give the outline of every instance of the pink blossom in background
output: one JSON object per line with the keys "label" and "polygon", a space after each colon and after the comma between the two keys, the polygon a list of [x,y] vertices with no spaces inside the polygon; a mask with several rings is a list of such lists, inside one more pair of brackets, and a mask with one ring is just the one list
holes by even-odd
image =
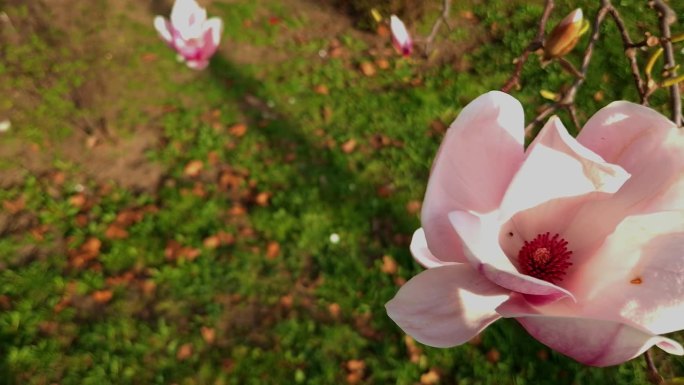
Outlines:
{"label": "pink blossom in background", "polygon": [[392,15],[390,18],[390,26],[392,38],[392,42],[395,48],[404,56],[410,56],[413,50],[413,43],[411,38],[403,22],[396,16]]}
{"label": "pink blossom in background", "polygon": [[178,54],[179,60],[186,62],[188,67],[199,70],[205,68],[216,51],[221,38],[222,20],[216,17],[207,19],[206,10],[199,5],[195,0],[176,0],[171,11],[170,21],[161,16],[154,17],[154,26],[160,35]]}
{"label": "pink blossom in background", "polygon": [[432,167],[421,215],[422,228],[415,232],[410,249],[415,259],[428,269],[409,280],[386,306],[388,315],[407,333],[426,345],[448,347],[464,344],[500,317],[515,318],[533,337],[557,351],[591,366],[610,366],[632,359],[654,345],[671,354],[684,355],[681,344],[660,335],[684,329],[684,133],[662,115],[642,105],[616,101],[593,115],[576,139],[570,136],[557,117],[552,117],[525,151],[524,146],[524,115],[520,103],[509,95],[494,91],[481,96],[465,107],[446,134]]}

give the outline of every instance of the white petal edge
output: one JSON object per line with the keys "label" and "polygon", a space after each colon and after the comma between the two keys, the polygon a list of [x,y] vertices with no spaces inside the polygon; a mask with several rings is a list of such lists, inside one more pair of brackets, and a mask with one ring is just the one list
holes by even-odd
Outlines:
{"label": "white petal edge", "polygon": [[456,262],[445,262],[440,260],[429,251],[423,228],[419,228],[413,234],[410,246],[410,250],[415,260],[425,268],[431,268],[454,264]]}
{"label": "white petal edge", "polygon": [[173,39],[171,31],[168,30],[167,22],[165,18],[161,16],[156,16],[154,19],[154,26],[157,31],[164,41],[165,40],[168,44],[172,43]]}
{"label": "white petal edge", "polygon": [[220,42],[221,38],[221,34],[223,29],[223,24],[221,19],[217,17],[212,17],[204,23],[203,28],[203,33],[210,29],[214,45],[218,46]]}

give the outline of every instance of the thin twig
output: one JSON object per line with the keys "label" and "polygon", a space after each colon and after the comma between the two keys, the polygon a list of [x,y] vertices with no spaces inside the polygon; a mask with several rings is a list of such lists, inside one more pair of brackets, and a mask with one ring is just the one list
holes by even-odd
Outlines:
{"label": "thin twig", "polygon": [[[660,24],[661,36],[661,45],[665,52],[665,65],[664,69],[667,73],[666,78],[672,78],[676,76],[676,64],[674,56],[674,52],[671,40],[671,36],[670,25],[676,21],[676,15],[672,9],[661,0],[653,0],[648,4],[658,11],[658,16]],[[671,116],[673,121],[678,127],[682,127],[682,109],[681,98],[678,84],[674,84],[669,87],[670,93]]]}
{"label": "thin twig", "polygon": [[545,7],[539,22],[537,34],[535,37],[525,49],[521,55],[514,61],[516,65],[513,73],[501,89],[502,92],[508,92],[515,86],[519,84],[521,72],[526,61],[529,55],[534,52],[543,47],[545,31],[551,12],[554,7],[554,0],[546,0]]}
{"label": "thin twig", "polygon": [[[608,11],[612,17],[621,35],[625,49],[625,54],[629,61],[632,75],[640,97],[640,101],[642,105],[648,105],[648,100],[646,97],[646,87],[643,79],[641,76],[637,61],[636,60],[636,49],[641,46],[639,42],[638,46],[634,44],[630,37],[626,27],[617,10],[610,4]],[[643,44],[646,45],[648,41],[644,40]]]}
{"label": "thin twig", "polygon": [[653,361],[649,349],[644,354],[645,359],[647,367],[647,375],[649,382],[655,385],[660,385],[665,384],[663,377],[659,374],[658,370]]}
{"label": "thin twig", "polygon": [[581,125],[578,118],[576,108],[574,104],[567,106],[566,108],[575,127],[578,132],[581,130]]}
{"label": "thin twig", "polygon": [[555,58],[563,68],[575,77],[580,78],[585,76],[577,70],[572,63],[563,57],[562,57]]}
{"label": "thin twig", "polygon": [[435,22],[429,35],[425,40],[425,55],[429,56],[432,44],[437,35],[437,34],[443,22],[446,24],[448,28],[450,28],[447,21],[450,13],[451,5],[451,0],[443,0],[442,12],[440,16]]}

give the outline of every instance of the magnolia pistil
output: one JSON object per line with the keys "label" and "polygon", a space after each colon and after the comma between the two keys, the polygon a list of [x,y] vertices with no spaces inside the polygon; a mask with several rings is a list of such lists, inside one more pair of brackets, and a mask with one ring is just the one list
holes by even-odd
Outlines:
{"label": "magnolia pistil", "polygon": [[518,262],[522,273],[547,281],[551,283],[555,284],[563,280],[567,270],[572,264],[569,260],[572,252],[567,249],[568,243],[558,233],[551,236],[549,232],[539,234],[531,241],[525,241],[523,246],[518,253]]}

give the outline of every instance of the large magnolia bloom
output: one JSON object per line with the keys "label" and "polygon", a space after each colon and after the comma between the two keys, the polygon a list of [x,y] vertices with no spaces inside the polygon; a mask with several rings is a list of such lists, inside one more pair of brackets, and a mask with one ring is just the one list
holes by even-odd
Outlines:
{"label": "large magnolia bloom", "polygon": [[615,102],[600,110],[587,123],[576,140],[569,135],[558,118],[552,117],[525,151],[523,109],[515,98],[500,92],[491,92],[481,96],[465,107],[448,131],[434,162],[424,201],[421,220],[423,227],[415,232],[410,249],[415,259],[428,269],[409,280],[386,306],[389,315],[404,331],[422,343],[442,348],[463,344],[500,317],[513,317],[540,342],[587,365],[600,366],[617,365],[638,355],[654,345],[670,353],[681,355],[684,350],[678,342],[659,335],[684,329],[684,134],[669,120],[649,108],[627,102]]}
{"label": "large magnolia bloom", "polygon": [[164,41],[172,47],[178,54],[179,60],[186,62],[187,66],[194,69],[201,69],[205,68],[216,51],[221,38],[222,20],[216,17],[207,19],[206,10],[199,5],[195,0],[176,0],[171,11],[170,21],[161,16],[156,16],[154,20],[154,26]]}

